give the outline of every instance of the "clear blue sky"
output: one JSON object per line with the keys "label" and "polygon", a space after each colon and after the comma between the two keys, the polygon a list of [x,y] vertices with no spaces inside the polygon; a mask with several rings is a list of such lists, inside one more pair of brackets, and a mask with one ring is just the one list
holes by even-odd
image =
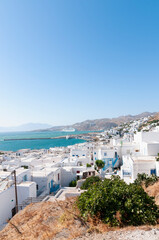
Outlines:
{"label": "clear blue sky", "polygon": [[31,122],[49,123],[53,125],[69,124],[88,119],[92,119],[130,114],[136,114],[145,111],[159,111],[159,0],[153,0],[33,0],[0,0],[0,7],[0,126],[11,126]]}

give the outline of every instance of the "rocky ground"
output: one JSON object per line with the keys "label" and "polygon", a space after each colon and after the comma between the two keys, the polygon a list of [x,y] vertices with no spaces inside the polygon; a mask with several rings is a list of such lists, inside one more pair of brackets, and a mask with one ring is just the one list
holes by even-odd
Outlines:
{"label": "rocky ground", "polygon": [[17,214],[11,219],[7,225],[0,233],[0,239],[7,240],[38,240],[67,239],[74,239],[81,235],[86,234],[88,228],[81,220],[76,214],[76,209],[73,208],[75,200],[74,198],[68,200],[56,202],[43,202],[31,204]]}
{"label": "rocky ground", "polygon": [[91,235],[87,233],[84,237],[79,237],[75,239],[78,240],[159,240],[159,228],[151,228],[147,227],[147,229],[137,229],[129,230],[125,229],[116,231],[110,231],[105,233],[99,234],[100,233],[91,234]]}
{"label": "rocky ground", "polygon": [[151,185],[146,188],[143,187],[146,192],[147,192],[149,196],[151,196],[155,198],[155,202],[158,206],[159,204],[159,181],[155,183],[156,184]]}

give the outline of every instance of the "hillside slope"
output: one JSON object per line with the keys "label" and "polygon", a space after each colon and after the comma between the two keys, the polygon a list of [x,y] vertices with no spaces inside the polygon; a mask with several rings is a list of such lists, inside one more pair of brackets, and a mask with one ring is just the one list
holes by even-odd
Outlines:
{"label": "hillside slope", "polygon": [[9,239],[16,240],[34,240],[41,239],[39,240],[62,239],[73,239],[78,236],[82,234],[86,234],[87,228],[82,226],[81,221],[72,214],[73,212],[72,208],[74,200],[68,200],[70,201],[65,201],[61,203],[53,202],[44,202],[31,204],[21,211],[15,216],[11,220],[8,224],[0,233],[0,239],[7,240],[11,240]]}
{"label": "hillside slope", "polygon": [[139,119],[143,117],[147,117],[151,115],[155,115],[157,113],[144,112],[144,113],[136,115],[132,116],[134,115],[121,116],[116,118],[107,118],[91,120],[87,120],[82,122],[76,123],[72,125],[65,126],[61,126],[53,127],[46,130],[51,131],[59,131],[63,129],[64,128],[74,128],[79,131],[93,131],[104,130],[108,129],[112,127],[115,127],[125,122],[133,121]]}
{"label": "hillside slope", "polygon": [[[98,221],[94,222],[91,219],[85,224],[78,214],[78,210],[74,206],[75,198],[71,198],[64,201],[33,203],[28,206],[23,210],[13,217],[8,224],[0,233],[0,239],[7,240],[37,240],[35,239],[44,240],[50,240],[57,239],[62,240],[66,239],[71,240],[71,239],[84,240],[104,240],[102,239],[109,240],[114,240],[118,239],[125,240],[146,240],[144,239],[159,240],[159,225],[153,226],[127,227],[122,228],[116,227],[112,228],[103,223]],[[145,190],[150,196],[154,196],[157,204],[159,204],[159,181],[145,189]]]}

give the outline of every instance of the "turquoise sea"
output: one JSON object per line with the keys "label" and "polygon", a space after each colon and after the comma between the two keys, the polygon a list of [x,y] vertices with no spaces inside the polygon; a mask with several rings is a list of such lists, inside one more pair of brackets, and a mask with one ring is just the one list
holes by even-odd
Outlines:
{"label": "turquoise sea", "polygon": [[76,131],[74,132],[20,132],[0,133],[0,151],[16,151],[20,149],[48,149],[51,147],[59,147],[63,146],[65,147],[67,146],[85,142],[84,140],[76,139],[46,139],[26,140],[18,140],[4,141],[4,139],[20,139],[39,138],[45,138],[54,137],[71,135],[75,135],[89,132],[87,131]]}

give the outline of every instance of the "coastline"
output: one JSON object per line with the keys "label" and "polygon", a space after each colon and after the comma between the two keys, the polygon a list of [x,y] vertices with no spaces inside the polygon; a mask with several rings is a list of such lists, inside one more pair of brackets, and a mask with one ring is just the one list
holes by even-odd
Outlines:
{"label": "coastline", "polygon": [[95,133],[96,132],[83,132],[69,133],[65,134],[65,133],[61,134],[61,132],[50,132],[48,135],[48,132],[44,133],[38,132],[40,133],[33,134],[30,132],[22,132],[20,133],[0,133],[0,151],[13,151],[13,152],[17,151],[21,149],[29,149],[33,150],[46,149],[57,147],[66,147],[68,146],[77,144],[91,141],[94,138],[92,138]]}
{"label": "coastline", "polygon": [[35,138],[37,137],[25,138],[5,138],[4,141],[10,141],[25,140],[41,140],[56,139],[82,139],[86,141],[87,141],[89,140],[85,138],[87,137],[92,138],[92,135],[96,134],[94,133],[96,132],[92,132],[90,133],[77,134],[71,135],[73,134],[69,135],[71,134],[61,136],[53,137],[39,137]]}

